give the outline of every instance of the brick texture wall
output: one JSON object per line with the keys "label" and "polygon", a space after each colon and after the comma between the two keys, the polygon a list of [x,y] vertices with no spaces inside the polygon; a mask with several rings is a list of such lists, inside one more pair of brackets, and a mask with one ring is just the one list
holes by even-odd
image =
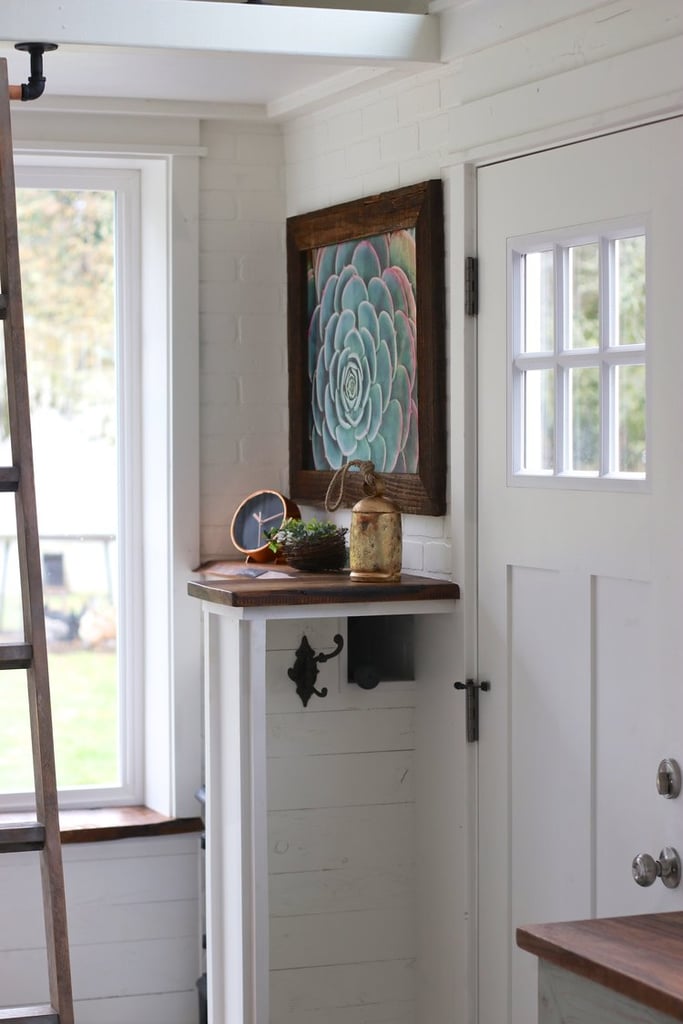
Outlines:
{"label": "brick texture wall", "polygon": [[[440,178],[449,148],[449,115],[443,104],[448,103],[445,72],[429,72],[411,77],[407,82],[372,90],[364,94],[288,122],[285,127],[286,196],[288,216],[433,178]],[[453,568],[449,517],[407,516],[403,517],[403,565],[406,570],[439,575],[450,574]],[[448,445],[447,437],[435,439],[435,443]]]}
{"label": "brick texture wall", "polygon": [[200,329],[201,465],[201,549],[203,558],[226,554],[230,550],[229,525],[238,501],[257,488],[270,487],[287,491],[287,385],[284,221],[285,215],[282,131],[276,126],[210,121],[202,125],[201,142],[208,150],[200,169]]}
{"label": "brick texture wall", "polygon": [[[288,493],[288,447],[285,216],[441,174],[437,150],[425,150],[425,138],[437,141],[440,135],[433,123],[440,96],[438,79],[420,77],[415,85],[385,96],[373,91],[360,100],[283,125],[209,121],[202,125],[201,144],[208,149],[200,167],[200,373],[201,417],[201,549],[204,560],[230,552],[229,523],[239,501],[256,488],[273,487]],[[442,575],[452,571],[447,518],[404,516],[404,569]],[[320,514],[320,510],[304,509],[304,515]]]}

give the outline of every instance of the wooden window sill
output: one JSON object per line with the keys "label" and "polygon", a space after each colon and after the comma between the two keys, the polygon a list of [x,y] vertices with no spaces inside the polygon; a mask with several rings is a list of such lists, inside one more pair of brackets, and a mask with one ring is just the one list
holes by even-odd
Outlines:
{"label": "wooden window sill", "polygon": [[[110,841],[119,839],[201,833],[205,827],[201,817],[173,818],[162,815],[143,806],[127,806],[106,808],[64,810],[60,812],[60,830],[62,845]],[[0,825],[25,821],[35,820],[35,815],[30,812],[0,814]]]}

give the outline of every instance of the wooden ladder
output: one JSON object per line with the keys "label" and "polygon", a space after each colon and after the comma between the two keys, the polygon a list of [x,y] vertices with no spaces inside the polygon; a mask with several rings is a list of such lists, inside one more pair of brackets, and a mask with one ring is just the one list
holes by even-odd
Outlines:
{"label": "wooden ladder", "polygon": [[3,321],[9,422],[13,465],[0,468],[0,491],[15,493],[24,634],[23,643],[0,644],[0,669],[26,669],[27,677],[37,818],[36,822],[0,825],[0,853],[39,851],[40,855],[48,967],[50,1004],[0,1009],[0,1022],[33,1022],[37,1024],[73,1024],[73,1004],[58,807],[39,541],[37,521],[21,286],[7,63],[4,59],[0,61],[0,312]]}

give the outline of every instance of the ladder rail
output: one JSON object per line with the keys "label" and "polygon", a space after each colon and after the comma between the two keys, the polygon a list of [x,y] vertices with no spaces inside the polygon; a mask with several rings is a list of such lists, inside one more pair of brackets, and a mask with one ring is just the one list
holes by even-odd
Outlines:
{"label": "ladder rail", "polygon": [[64,880],[60,834],[43,597],[42,576],[36,506],[22,299],[19,264],[17,215],[7,69],[6,60],[0,60],[0,280],[6,301],[4,321],[8,407],[13,464],[20,469],[15,495],[24,633],[32,648],[32,657],[27,672],[37,817],[45,829],[45,846],[40,854],[50,999],[60,1024],[73,1024],[73,1002]]}

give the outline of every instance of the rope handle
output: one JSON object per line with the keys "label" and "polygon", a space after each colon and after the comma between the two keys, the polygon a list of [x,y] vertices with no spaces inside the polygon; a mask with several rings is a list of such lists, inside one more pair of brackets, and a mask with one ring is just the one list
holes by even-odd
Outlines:
{"label": "rope handle", "polygon": [[[353,467],[357,467],[363,478],[362,488],[366,496],[377,496],[383,494],[384,488],[381,480],[376,473],[374,463],[370,461],[358,460],[351,460],[335,472],[328,487],[325,498],[325,509],[331,512],[336,510],[342,502],[347,472]],[[339,481],[339,492],[334,502],[332,497],[336,483]]]}

